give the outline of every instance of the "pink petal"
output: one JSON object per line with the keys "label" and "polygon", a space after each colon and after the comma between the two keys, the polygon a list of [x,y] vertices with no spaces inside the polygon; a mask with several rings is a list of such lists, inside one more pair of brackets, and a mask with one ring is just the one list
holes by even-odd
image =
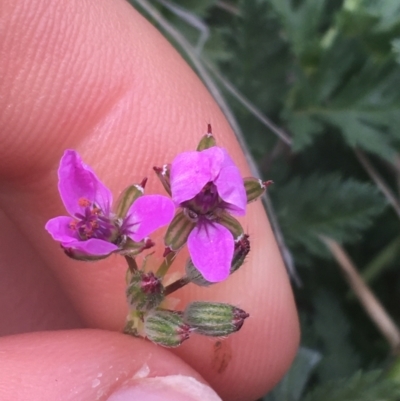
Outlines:
{"label": "pink petal", "polygon": [[148,236],[157,229],[170,223],[174,216],[175,210],[175,205],[169,198],[159,195],[146,195],[138,198],[133,204],[128,211],[127,218],[124,223],[124,227],[126,227],[125,233],[134,241],[138,242]]}
{"label": "pink petal", "polygon": [[82,212],[83,208],[78,203],[79,199],[84,198],[96,203],[101,209],[105,215],[109,215],[110,205],[112,202],[112,194],[97,177],[90,167],[84,164],[77,152],[73,150],[66,150],[60,162],[60,166],[58,171],[59,181],[59,191],[64,204],[68,212],[73,215],[78,212]]}
{"label": "pink petal", "polygon": [[234,240],[232,235],[228,229],[219,224],[211,223],[203,223],[193,229],[188,238],[187,244],[193,264],[201,273],[205,279],[211,282],[218,282],[226,279],[229,275],[234,249]]}
{"label": "pink petal", "polygon": [[229,205],[229,210],[237,215],[241,216],[245,215],[247,200],[243,179],[238,168],[228,154],[224,148],[223,150],[225,157],[220,173],[214,182],[217,187],[219,196]]}
{"label": "pink petal", "polygon": [[178,155],[174,160],[171,165],[170,181],[171,185],[172,198],[176,204],[180,204],[195,197],[207,183],[214,180],[219,174],[222,163],[224,159],[224,155],[221,148],[213,147],[200,152],[185,152]]}
{"label": "pink petal", "polygon": [[55,240],[67,244],[71,242],[77,241],[78,239],[76,231],[71,229],[69,225],[74,220],[70,217],[64,216],[60,216],[50,220],[46,223],[45,228],[53,238]]}
{"label": "pink petal", "polygon": [[82,254],[98,256],[105,256],[119,249],[117,245],[100,239],[93,238],[85,241],[78,241],[70,243],[62,243],[64,248],[76,250],[81,252]]}

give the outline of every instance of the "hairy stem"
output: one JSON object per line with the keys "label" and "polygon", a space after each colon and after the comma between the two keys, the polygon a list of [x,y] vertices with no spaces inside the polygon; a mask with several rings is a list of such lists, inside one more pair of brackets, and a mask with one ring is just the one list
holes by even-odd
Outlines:
{"label": "hairy stem", "polygon": [[166,296],[178,290],[188,284],[191,281],[185,276],[165,287],[164,291],[164,295]]}
{"label": "hairy stem", "polygon": [[161,278],[165,276],[173,262],[174,258],[175,258],[176,252],[170,251],[165,257],[163,262],[158,269],[156,273],[156,276]]}
{"label": "hairy stem", "polygon": [[135,259],[129,256],[125,256],[125,260],[127,261],[129,271],[132,273],[138,270],[138,267]]}

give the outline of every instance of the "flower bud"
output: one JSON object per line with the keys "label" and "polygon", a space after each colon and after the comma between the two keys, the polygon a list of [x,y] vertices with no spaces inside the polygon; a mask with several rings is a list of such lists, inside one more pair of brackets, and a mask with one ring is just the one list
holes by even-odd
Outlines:
{"label": "flower bud", "polygon": [[164,187],[168,194],[171,195],[170,178],[170,164],[166,164],[162,166],[164,167],[153,167],[153,169]]}
{"label": "flower bud", "polygon": [[254,177],[246,177],[248,178],[244,178],[244,184],[246,192],[247,199],[247,203],[249,203],[256,200],[263,195],[267,187],[273,183],[272,181],[268,181],[264,182],[261,180]]}
{"label": "flower bud", "polygon": [[217,337],[222,336],[226,336],[239,330],[242,326],[249,314],[240,309],[228,304],[211,302],[194,302],[189,304],[184,312],[183,320],[198,333],[203,335]]}
{"label": "flower bud", "polygon": [[[233,273],[241,267],[244,261],[250,250],[250,243],[248,239],[250,237],[246,234],[244,234],[236,240],[235,243],[234,253],[231,266],[230,273],[231,274]],[[214,283],[208,281],[204,278],[200,272],[194,265],[191,259],[188,259],[185,268],[187,278],[193,283],[199,286],[208,286]]]}
{"label": "flower bud", "polygon": [[207,149],[211,147],[216,146],[216,141],[213,135],[212,134],[211,124],[208,124],[208,130],[207,134],[203,136],[198,145],[197,150],[197,151],[201,151]]}
{"label": "flower bud", "polygon": [[117,217],[121,218],[125,218],[129,209],[136,199],[137,199],[144,194],[144,188],[148,178],[144,178],[140,184],[136,184],[129,186],[123,190],[116,202],[115,207],[115,213]]}
{"label": "flower bud", "polygon": [[192,221],[187,217],[183,211],[179,211],[175,216],[168,227],[165,237],[165,245],[172,251],[176,251],[180,249],[187,241],[189,235],[193,228],[195,227],[196,223]]}
{"label": "flower bud", "polygon": [[206,287],[215,284],[206,280],[200,272],[194,265],[191,259],[189,258],[186,263],[185,268],[186,277],[188,278],[190,282],[194,284],[199,286]]}
{"label": "flower bud", "polygon": [[179,346],[184,341],[188,339],[192,330],[190,326],[184,323],[182,313],[173,311],[161,310],[156,310],[146,315],[144,319],[144,331],[147,338],[151,341],[162,346],[172,348]]}
{"label": "flower bud", "polygon": [[131,273],[129,284],[126,291],[127,300],[132,309],[139,311],[148,311],[158,307],[164,298],[164,288],[160,279],[151,272],[146,273],[138,270]]}
{"label": "flower bud", "polygon": [[244,234],[238,238],[235,242],[234,254],[233,256],[230,274],[234,273],[237,270],[243,265],[245,259],[250,251],[250,246],[249,235],[245,234]]}

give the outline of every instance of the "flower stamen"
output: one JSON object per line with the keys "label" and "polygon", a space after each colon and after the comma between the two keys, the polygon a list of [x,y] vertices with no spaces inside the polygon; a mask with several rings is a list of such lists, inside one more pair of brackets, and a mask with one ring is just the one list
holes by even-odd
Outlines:
{"label": "flower stamen", "polygon": [[115,226],[108,217],[104,216],[102,210],[95,204],[84,198],[80,198],[78,202],[80,206],[84,206],[85,208],[84,212],[75,214],[75,219],[70,223],[69,227],[77,232],[80,239],[85,240],[93,238],[108,240],[112,237],[113,231],[115,231]]}

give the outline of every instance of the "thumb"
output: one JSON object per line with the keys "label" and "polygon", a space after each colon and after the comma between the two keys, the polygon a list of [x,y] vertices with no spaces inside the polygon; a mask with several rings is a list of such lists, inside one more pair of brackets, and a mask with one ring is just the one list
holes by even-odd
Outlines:
{"label": "thumb", "polygon": [[195,371],[178,358],[166,350],[144,341],[116,333],[98,330],[72,330],[35,333],[5,337],[0,340],[0,352],[2,363],[0,374],[0,399],[4,401],[31,400],[29,401],[56,400],[90,401],[94,400],[109,401],[130,401],[135,400],[148,401],[221,401],[219,397]]}

